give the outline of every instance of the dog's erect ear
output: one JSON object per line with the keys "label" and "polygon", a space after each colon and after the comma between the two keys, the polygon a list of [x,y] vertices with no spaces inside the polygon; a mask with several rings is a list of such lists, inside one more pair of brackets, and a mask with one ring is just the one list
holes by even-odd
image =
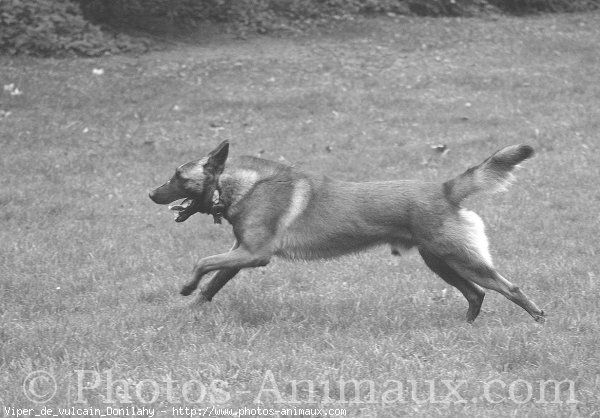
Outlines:
{"label": "dog's erect ear", "polygon": [[229,148],[229,141],[225,140],[218,146],[208,154],[208,159],[205,168],[214,174],[219,175],[223,171],[226,160],[227,160]]}

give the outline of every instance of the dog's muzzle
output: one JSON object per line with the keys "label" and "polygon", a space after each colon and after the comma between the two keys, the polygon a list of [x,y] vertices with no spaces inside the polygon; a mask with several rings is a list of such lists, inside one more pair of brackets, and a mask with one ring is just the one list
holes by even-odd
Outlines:
{"label": "dog's muzzle", "polygon": [[187,197],[184,191],[172,182],[170,181],[150,192],[149,196],[152,201],[158,204],[169,204],[173,202]]}

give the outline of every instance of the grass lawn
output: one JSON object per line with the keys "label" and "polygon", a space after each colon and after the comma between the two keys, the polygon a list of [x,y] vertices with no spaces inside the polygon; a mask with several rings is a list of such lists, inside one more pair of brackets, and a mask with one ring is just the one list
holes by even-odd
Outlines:
{"label": "grass lawn", "polygon": [[[261,416],[251,408],[271,408],[282,417],[288,407],[302,416],[322,416],[321,407],[351,417],[420,417],[597,416],[600,412],[600,266],[597,241],[600,234],[600,14],[491,19],[376,19],[302,36],[237,40],[220,37],[145,55],[63,60],[0,57],[0,85],[14,84],[22,94],[0,91],[0,415],[15,416],[18,408],[53,409],[72,407],[70,417],[99,411],[115,416],[133,416],[133,407],[146,407],[141,416],[169,416],[182,411],[172,408],[221,408],[186,411],[218,417],[245,407],[246,416]],[[497,293],[487,292],[481,315],[472,326],[465,323],[466,300],[426,268],[417,254],[395,259],[386,247],[332,261],[294,264],[279,260],[264,268],[242,272],[196,315],[178,293],[198,257],[228,250],[233,238],[229,225],[215,226],[209,217],[196,215],[183,224],[175,224],[166,208],[151,203],[146,193],[169,177],[177,165],[204,155],[224,138],[232,139],[231,154],[253,154],[276,160],[282,157],[302,168],[349,180],[416,178],[443,181],[478,163],[504,144],[530,143],[538,154],[518,172],[519,180],[506,194],[473,198],[464,205],[478,212],[487,224],[493,256],[500,272],[519,285],[549,315],[545,325],[536,324],[524,311]],[[429,146],[446,143],[450,151],[442,157]],[[556,393],[552,382],[565,380]]]}

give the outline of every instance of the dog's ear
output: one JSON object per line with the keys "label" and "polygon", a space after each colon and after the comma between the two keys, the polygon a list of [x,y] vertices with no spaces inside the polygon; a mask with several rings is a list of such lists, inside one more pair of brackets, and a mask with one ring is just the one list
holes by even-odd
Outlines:
{"label": "dog's ear", "polygon": [[225,140],[213,150],[208,154],[208,159],[205,168],[213,174],[218,175],[223,171],[226,160],[227,160],[229,148],[229,141]]}

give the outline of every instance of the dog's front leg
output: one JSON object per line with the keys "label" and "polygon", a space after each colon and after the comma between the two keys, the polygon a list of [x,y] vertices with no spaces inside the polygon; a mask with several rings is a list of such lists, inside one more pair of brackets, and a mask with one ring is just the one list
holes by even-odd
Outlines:
{"label": "dog's front leg", "polygon": [[[218,270],[214,276],[210,278],[210,280],[201,287],[200,293],[198,296],[196,304],[202,304],[211,301],[215,294],[230,280],[241,270],[237,269],[225,269],[223,270]],[[230,250],[230,252],[233,251],[239,247],[238,241],[236,240]]]}
{"label": "dog's front leg", "polygon": [[238,271],[243,268],[263,266],[269,263],[272,253],[264,251],[257,253],[250,252],[245,247],[241,246],[230,252],[212,256],[201,259],[196,265],[194,269],[192,280],[182,288],[180,293],[185,296],[190,295],[197,287],[202,277],[207,273],[216,270],[230,269]]}
{"label": "dog's front leg", "polygon": [[229,281],[241,270],[237,269],[224,269],[222,270],[218,270],[214,276],[206,283],[200,287],[200,291],[196,299],[191,306],[195,307],[211,301],[215,294]]}

